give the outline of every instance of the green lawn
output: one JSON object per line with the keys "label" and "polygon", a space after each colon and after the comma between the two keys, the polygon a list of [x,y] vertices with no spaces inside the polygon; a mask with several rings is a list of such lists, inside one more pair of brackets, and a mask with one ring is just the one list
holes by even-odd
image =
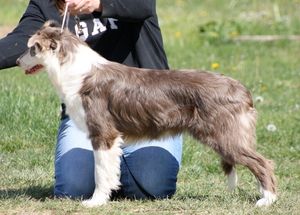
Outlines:
{"label": "green lawn", "polygon": [[[59,101],[44,73],[34,76],[25,76],[21,70],[16,68],[1,71],[0,82],[0,214],[67,214],[71,213],[80,214],[250,214],[300,214],[300,65],[299,61],[300,41],[247,42],[234,42],[233,40],[240,35],[289,35],[300,34],[300,0],[242,0],[158,0],[158,12],[166,50],[171,68],[194,68],[217,71],[237,79],[246,85],[252,92],[259,115],[257,131],[258,151],[275,161],[279,199],[272,207],[259,209],[253,207],[259,195],[254,177],[243,167],[238,167],[239,185],[237,191],[231,194],[226,192],[226,180],[219,166],[218,157],[209,149],[198,144],[188,136],[185,137],[184,156],[178,180],[178,191],[172,199],[156,201],[134,201],[124,200],[112,202],[105,206],[94,209],[86,209],[77,201],[52,199],[54,151],[57,128],[59,123]],[[4,1],[0,0],[0,26],[16,24],[27,3],[23,0]],[[272,123],[277,129],[272,132],[266,128]]]}

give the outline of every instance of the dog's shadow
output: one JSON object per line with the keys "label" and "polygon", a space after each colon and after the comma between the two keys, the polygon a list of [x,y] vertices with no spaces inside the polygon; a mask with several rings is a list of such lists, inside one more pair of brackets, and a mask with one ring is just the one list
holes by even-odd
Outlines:
{"label": "dog's shadow", "polygon": [[0,200],[10,199],[14,199],[19,197],[22,196],[28,197],[31,199],[33,199],[41,201],[45,201],[45,200],[50,198],[51,200],[53,197],[53,186],[46,187],[42,186],[31,186],[27,188],[13,189],[0,189]]}
{"label": "dog's shadow", "polygon": [[225,199],[236,198],[244,202],[255,202],[260,199],[260,196],[256,194],[252,194],[247,191],[240,188],[236,188],[238,189],[233,193],[229,193],[225,192],[224,195],[220,195],[208,194],[205,195],[201,194],[188,194],[177,196],[174,197],[178,200],[186,201],[184,200],[194,200],[202,202],[212,199],[218,200],[219,202],[226,201]]}
{"label": "dog's shadow", "polygon": [[[32,186],[27,188],[13,189],[0,189],[0,200],[11,199],[15,199],[19,197],[29,197],[30,199],[34,199],[42,202],[46,200],[47,199],[55,199],[53,193],[53,186]],[[220,195],[186,194],[184,195],[176,195],[171,198],[173,198],[180,201],[193,200],[203,202],[213,198],[213,199],[217,199],[220,201],[224,201],[224,196]],[[234,194],[230,194],[230,195],[237,196],[239,197],[241,201],[255,202],[260,198],[258,195],[252,194],[252,195],[245,191],[241,189],[238,189],[238,192]],[[117,195],[116,195],[112,197],[113,202],[114,201],[119,201],[123,199],[131,200],[135,200],[133,199],[127,198],[123,196]],[[150,201],[155,199],[146,199]]]}

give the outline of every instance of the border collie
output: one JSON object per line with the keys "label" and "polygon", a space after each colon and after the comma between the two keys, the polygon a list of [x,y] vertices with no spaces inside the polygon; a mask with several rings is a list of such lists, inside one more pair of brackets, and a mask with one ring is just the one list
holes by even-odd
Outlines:
{"label": "border collie", "polygon": [[141,139],[156,139],[184,132],[188,133],[200,142],[210,147],[220,155],[222,168],[228,177],[228,188],[234,189],[237,182],[235,165],[240,164],[249,168],[259,182],[262,198],[257,201],[256,206],[269,206],[276,200],[276,188],[272,162],[255,151],[256,133],[256,113],[250,93],[241,83],[233,79],[222,75],[209,72],[192,70],[167,70],[145,69],[130,67],[107,60],[94,51],[85,43],[67,30],[61,30],[57,23],[49,21],[29,39],[28,44],[29,49],[17,60],[17,64],[24,69],[26,74],[36,73],[44,68],[61,99],[66,105],[66,112],[79,128],[85,132],[91,140],[94,152],[95,164],[95,180],[96,186],[92,198],[83,202],[87,206],[96,206],[104,204],[109,200],[111,193],[119,187],[121,146],[125,142],[136,142]]}

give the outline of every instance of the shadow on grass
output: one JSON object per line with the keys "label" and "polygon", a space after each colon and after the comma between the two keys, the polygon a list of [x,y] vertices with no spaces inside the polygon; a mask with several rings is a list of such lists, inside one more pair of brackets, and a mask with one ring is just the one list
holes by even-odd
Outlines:
{"label": "shadow on grass", "polygon": [[225,201],[229,199],[239,199],[240,201],[247,202],[255,202],[261,198],[260,196],[252,192],[249,192],[240,188],[236,188],[238,189],[232,193],[230,192],[224,192],[224,195],[220,195],[208,194],[204,195],[198,194],[191,194],[176,196],[176,199],[179,200],[194,200],[202,202],[209,200]]}
{"label": "shadow on grass", "polygon": [[[175,199],[178,200],[190,200],[188,199],[192,200],[201,201],[201,202],[211,198],[213,197],[210,195],[204,195],[190,194],[186,194],[188,195],[184,195],[176,196]],[[222,198],[219,196],[213,196],[216,198]]]}
{"label": "shadow on grass", "polygon": [[53,186],[48,187],[40,186],[32,186],[27,188],[13,189],[0,190],[0,198],[1,200],[8,199],[14,199],[20,197],[29,197],[29,198],[41,201],[45,201],[46,199],[53,198]]}

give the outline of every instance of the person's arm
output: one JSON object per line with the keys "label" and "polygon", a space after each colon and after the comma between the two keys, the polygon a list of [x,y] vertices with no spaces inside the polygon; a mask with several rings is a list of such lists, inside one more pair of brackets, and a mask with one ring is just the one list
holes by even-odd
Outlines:
{"label": "person's arm", "polygon": [[82,1],[78,0],[66,0],[67,3],[69,3],[69,9],[72,14],[79,14],[90,13],[96,11],[101,12],[103,17],[114,18],[131,21],[137,21],[144,20],[149,17],[150,17],[155,15],[156,0],[86,0]]}
{"label": "person's arm", "polygon": [[42,26],[45,21],[45,19],[41,11],[39,6],[36,1],[31,0],[28,6],[17,27],[10,33],[4,38],[0,39],[0,69],[3,69],[11,67],[16,66],[16,60],[27,48],[27,42],[30,36],[35,32]]}
{"label": "person's arm", "polygon": [[102,16],[105,17],[114,17],[120,19],[133,20],[131,21],[138,20],[143,20],[154,15],[155,15],[156,0],[101,0],[102,10]]}

